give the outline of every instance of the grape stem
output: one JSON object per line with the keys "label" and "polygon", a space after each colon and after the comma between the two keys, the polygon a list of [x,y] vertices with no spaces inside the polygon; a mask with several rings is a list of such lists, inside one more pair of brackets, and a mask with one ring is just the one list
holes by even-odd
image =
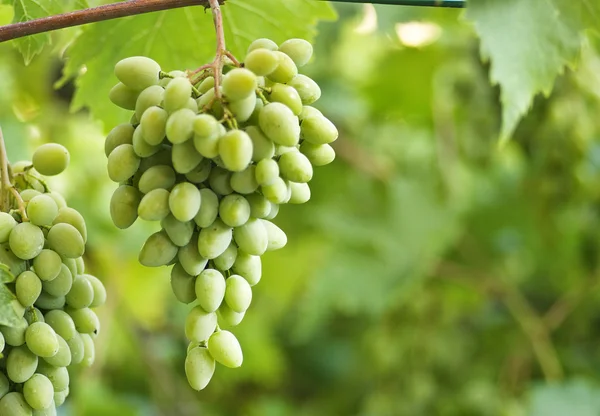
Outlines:
{"label": "grape stem", "polygon": [[25,208],[25,204],[19,193],[13,185],[12,176],[10,171],[3,133],[0,126],[0,188],[2,197],[0,203],[1,204],[0,209],[4,212],[9,212],[11,206],[10,195],[12,195],[16,201],[18,207],[18,211],[23,222],[28,220]]}

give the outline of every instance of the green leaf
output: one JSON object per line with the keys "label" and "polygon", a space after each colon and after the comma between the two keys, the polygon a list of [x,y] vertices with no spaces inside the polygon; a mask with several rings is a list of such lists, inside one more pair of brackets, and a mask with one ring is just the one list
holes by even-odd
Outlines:
{"label": "green leaf", "polygon": [[598,21],[600,14],[600,4],[591,1],[573,2],[554,0],[471,0],[468,4],[466,16],[474,22],[476,30],[481,38],[481,52],[483,59],[491,61],[491,81],[501,87],[501,98],[503,109],[501,139],[508,139],[514,131],[519,121],[529,109],[535,95],[541,92],[547,96],[551,91],[556,77],[561,74],[566,66],[574,66],[579,55],[583,30]]}
{"label": "green leaf", "polygon": [[14,10],[12,6],[10,5],[4,5],[0,4],[0,26],[9,24],[13,21],[14,15]]}
{"label": "green leaf", "polygon": [[552,384],[539,386],[534,388],[531,393],[530,400],[530,409],[529,416],[597,416],[600,412],[600,388],[585,381],[581,380],[573,380],[560,384]]}
{"label": "green leaf", "polygon": [[4,284],[0,284],[0,325],[13,326],[18,325],[22,316],[22,313],[20,317],[16,312],[16,308],[22,309],[15,296]]}
{"label": "green leaf", "polygon": [[[215,37],[211,14],[200,7],[191,7],[124,18],[116,21],[102,22],[86,27],[68,52],[69,60],[64,72],[63,80],[79,75],[76,81],[77,89],[72,105],[72,111],[88,106],[95,116],[112,125],[129,119],[128,113],[117,108],[108,100],[108,92],[117,81],[113,73],[114,64],[127,56],[142,55],[148,56],[159,62],[164,70],[197,68],[214,57]],[[316,23],[320,19],[333,19],[336,15],[329,4],[310,0],[266,0],[259,2],[251,0],[229,0],[223,7],[223,13],[226,37],[230,51],[241,59],[251,41],[258,37],[269,37],[279,42],[291,37],[302,37],[310,39],[314,36]],[[87,69],[83,75],[81,68]]]}
{"label": "green leaf", "polygon": [[3,263],[0,263],[0,283],[10,283],[14,281],[15,277],[11,271],[9,266]]}

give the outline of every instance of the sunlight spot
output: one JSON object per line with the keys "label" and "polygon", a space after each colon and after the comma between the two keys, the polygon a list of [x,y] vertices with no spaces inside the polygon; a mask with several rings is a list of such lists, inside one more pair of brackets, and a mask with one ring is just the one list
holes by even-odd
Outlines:
{"label": "sunlight spot", "polygon": [[434,23],[418,22],[410,22],[406,23],[398,23],[395,27],[397,36],[402,44],[409,47],[421,47],[429,45],[435,42],[440,37],[442,30],[440,26]]}
{"label": "sunlight spot", "polygon": [[354,30],[357,34],[369,34],[373,33],[377,30],[378,24],[377,13],[375,8],[373,4],[365,4],[363,11],[363,19]]}

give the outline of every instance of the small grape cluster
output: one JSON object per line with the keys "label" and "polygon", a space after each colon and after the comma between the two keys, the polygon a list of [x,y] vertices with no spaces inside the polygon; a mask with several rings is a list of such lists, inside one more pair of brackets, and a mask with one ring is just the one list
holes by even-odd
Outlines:
{"label": "small grape cluster", "polygon": [[260,256],[265,252],[282,248],[287,242],[286,234],[272,222],[283,203],[301,204],[309,201],[313,166],[324,166],[334,161],[335,153],[330,144],[338,138],[337,128],[318,110],[310,105],[320,98],[321,90],[313,80],[297,72],[312,56],[312,45],[303,39],[290,39],[279,46],[268,38],[253,41],[243,64],[231,58],[220,75],[207,70],[194,78],[201,71],[164,73],[156,62],[146,57],[130,57],[116,63],[115,73],[120,82],[111,90],[109,97],[115,105],[134,111],[131,122],[116,126],[107,136],[105,144],[109,177],[120,184],[111,198],[110,211],[114,224],[121,229],[129,228],[138,217],[148,221],[160,221],[161,229],[148,238],[141,250],[139,260],[143,265],[153,267],[171,265],[171,287],[178,300],[186,304],[196,303],[187,316],[184,333],[190,341],[185,365],[187,377],[192,389],[203,390],[214,374],[216,361],[230,368],[239,367],[244,359],[240,345],[233,333],[221,328],[237,326],[241,321],[252,300],[252,287],[260,281],[262,269]]}
{"label": "small grape cluster", "polygon": [[102,305],[106,299],[106,291],[100,279],[86,273],[83,257],[87,235],[85,221],[79,212],[67,206],[65,200],[59,193],[49,190],[40,174],[49,176],[59,174],[68,166],[69,153],[62,145],[48,144],[39,147],[33,154],[32,162],[19,162],[11,165],[15,192],[11,205],[17,207],[9,212],[0,212],[0,258],[3,280],[15,295],[11,305],[21,318],[17,326],[0,326],[0,415],[56,415],[56,407],[61,406],[69,393],[69,366],[91,366],[95,356],[94,340],[99,330],[99,320],[92,308]]}

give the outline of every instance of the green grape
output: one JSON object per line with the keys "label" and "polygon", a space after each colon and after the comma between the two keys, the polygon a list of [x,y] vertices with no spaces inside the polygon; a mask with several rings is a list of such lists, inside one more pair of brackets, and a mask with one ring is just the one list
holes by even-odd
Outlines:
{"label": "green grape", "polygon": [[25,344],[25,333],[28,327],[28,323],[25,318],[21,318],[16,326],[0,326],[0,330],[4,337],[5,343],[10,346],[17,347]]}
{"label": "green grape", "polygon": [[275,148],[275,157],[278,157],[286,153],[297,151],[298,151],[298,148],[295,146],[286,146],[276,145]]}
{"label": "green grape", "polygon": [[90,335],[86,334],[82,334],[82,338],[84,346],[84,356],[82,362],[79,364],[83,367],[91,367],[95,360],[95,347],[92,339]]}
{"label": "green grape", "polygon": [[206,114],[200,114],[195,116],[193,123],[194,139],[194,144],[198,152],[205,157],[212,158],[218,155],[218,140],[221,135],[224,134],[224,128],[213,116]]}
{"label": "green grape", "polygon": [[220,138],[218,147],[220,156],[226,168],[232,172],[238,172],[244,170],[250,164],[252,157],[252,141],[246,132],[242,130],[231,130]]}
{"label": "green grape", "polygon": [[252,42],[247,51],[248,54],[254,50],[263,48],[273,51],[279,50],[277,44],[273,41],[269,39],[265,38],[260,38]]}
{"label": "green grape", "polygon": [[333,148],[328,144],[315,145],[306,141],[303,141],[299,148],[300,152],[304,154],[308,159],[313,166],[324,166],[332,162],[335,158],[335,152]]}
{"label": "green grape", "polygon": [[238,255],[232,267],[233,272],[243,277],[247,281],[250,286],[254,286],[260,281],[262,274],[262,267],[261,260],[259,256],[251,255],[239,250]]}
{"label": "green grape", "polygon": [[323,116],[310,116],[302,119],[301,132],[301,138],[306,141],[316,145],[328,144],[334,142],[338,137],[338,131],[334,124],[330,120]]}
{"label": "green grape", "polygon": [[68,293],[72,286],[73,280],[72,274],[68,267],[64,264],[60,264],[60,270],[56,278],[51,281],[42,281],[43,290],[52,296],[57,297],[65,296]]}
{"label": "green grape", "polygon": [[212,190],[207,188],[200,189],[201,199],[201,205],[199,210],[197,214],[194,218],[195,223],[202,228],[206,228],[210,226],[214,222],[217,217],[219,209],[219,202],[218,197]]}
{"label": "green grape", "polygon": [[189,140],[183,143],[173,145],[172,152],[172,159],[173,167],[177,173],[184,174],[191,172],[200,164],[204,158],[203,156],[199,154],[195,147],[193,140]]}
{"label": "green grape", "polygon": [[233,190],[230,183],[231,179],[231,173],[227,170],[217,166],[212,169],[208,179],[210,188],[216,193],[220,195],[225,195],[232,194]]}
{"label": "green grape", "polygon": [[148,108],[156,106],[160,106],[164,96],[164,88],[158,85],[153,85],[144,89],[139,95],[136,101],[135,116],[141,121],[144,113]]}
{"label": "green grape", "polygon": [[50,281],[55,279],[58,275],[61,269],[62,262],[61,258],[58,253],[52,250],[47,249],[43,249],[38,256],[33,259],[33,266],[37,275],[37,277],[43,281]]}
{"label": "green grape", "polygon": [[[0,371],[0,399],[6,395],[10,390],[10,383],[8,379],[4,373]],[[0,335],[1,337],[1,332]]]}
{"label": "green grape", "polygon": [[18,300],[24,307],[29,307],[33,305],[41,293],[42,289],[42,283],[36,274],[31,271],[25,271],[16,278],[15,287],[15,293]]}
{"label": "green grape", "polygon": [[247,97],[240,100],[232,101],[230,102],[228,107],[238,122],[245,122],[250,119],[255,109],[257,101],[256,95],[252,94]]}
{"label": "green grape", "polygon": [[156,145],[151,145],[144,139],[143,135],[142,126],[138,125],[134,132],[132,143],[135,154],[141,158],[146,158],[151,156],[155,154],[163,148],[160,144]]}
{"label": "green grape", "polygon": [[193,389],[199,391],[203,390],[209,383],[215,371],[215,361],[210,354],[207,348],[203,347],[195,347],[187,353],[185,364],[185,371],[188,382]]}
{"label": "green grape", "polygon": [[238,172],[233,173],[231,177],[230,184],[233,190],[241,194],[253,194],[257,190],[259,185],[256,179],[256,165],[249,165],[244,171]]}
{"label": "green grape", "polygon": [[199,112],[197,111],[199,110],[197,101],[192,97],[191,96],[188,100],[188,102],[184,108],[186,108],[193,111],[195,113]]}
{"label": "green grape", "polygon": [[297,67],[301,67],[307,64],[312,56],[313,52],[313,48],[311,44],[307,41],[303,39],[289,39],[284,42],[279,46],[279,50],[289,56],[293,60]]}
{"label": "green grape", "polygon": [[161,226],[165,231],[171,240],[176,246],[181,247],[187,245],[190,241],[194,231],[195,225],[193,221],[182,222],[178,220],[171,214],[165,218],[161,222]]}
{"label": "green grape", "polygon": [[170,165],[171,163],[172,153],[171,146],[163,144],[162,149],[155,154],[147,158],[142,159],[141,164],[140,162],[139,172],[143,173],[153,166],[162,165]]}
{"label": "green grape", "polygon": [[285,105],[292,110],[293,114],[297,116],[302,112],[303,107],[301,98],[297,90],[290,86],[283,84],[276,83],[271,87],[271,91],[269,95],[269,100],[275,102],[279,102]]}
{"label": "green grape", "polygon": [[166,217],[170,213],[169,204],[169,200],[170,192],[165,189],[159,188],[158,189],[154,189],[147,193],[141,200],[138,209],[138,214],[141,219],[148,221],[159,221]]}
{"label": "green grape", "polygon": [[45,309],[47,310],[63,308],[66,303],[65,296],[53,296],[49,294],[45,291],[42,292],[36,301],[35,306],[41,309]]}
{"label": "green grape", "polygon": [[225,366],[231,368],[236,368],[241,366],[243,361],[243,356],[240,344],[236,337],[231,332],[224,330],[212,334],[208,341],[208,348],[211,355],[216,361]]}
{"label": "green grape", "polygon": [[195,287],[195,280],[194,276],[188,274],[178,262],[173,267],[171,271],[171,284],[172,290],[176,298],[181,302],[185,304],[188,304],[196,300]]}
{"label": "green grape", "polygon": [[59,209],[59,210],[67,207],[67,204],[63,196],[58,193],[59,192],[52,191],[46,194],[53,198]]}
{"label": "green grape", "polygon": [[47,408],[40,410],[33,410],[33,412],[32,416],[57,416],[56,404],[55,403],[54,398],[50,406]]}
{"label": "green grape", "polygon": [[75,336],[76,332],[75,325],[72,318],[63,310],[51,310],[45,314],[45,322],[54,329],[55,332],[64,339],[68,341]]}
{"label": "green grape", "polygon": [[248,282],[241,276],[233,274],[226,281],[226,287],[225,300],[228,306],[234,311],[240,313],[245,312],[250,306],[252,299],[252,291]]}
{"label": "green grape", "polygon": [[69,375],[68,371],[66,367],[55,367],[46,363],[42,360],[40,361],[37,369],[37,373],[41,374],[47,377],[50,381],[56,393],[68,389],[69,383]]}
{"label": "green grape", "polygon": [[288,202],[291,204],[303,204],[309,201],[311,196],[311,191],[309,185],[306,183],[300,183],[290,182],[289,184],[291,188],[291,196]]}
{"label": "green grape", "polygon": [[164,96],[164,108],[168,113],[172,113],[180,109],[184,109],[187,104],[188,100],[191,96],[192,92],[192,86],[187,78],[179,77],[172,80],[165,89]]}
{"label": "green grape", "polygon": [[16,392],[11,392],[3,396],[0,400],[0,414],[8,416],[32,416],[32,410],[25,400],[23,394]]}
{"label": "green grape", "polygon": [[268,237],[268,244],[267,251],[277,250],[284,247],[287,243],[287,237],[284,231],[280,229],[277,225],[267,220],[260,220],[266,230]]}
{"label": "green grape", "polygon": [[159,74],[161,70],[159,64],[149,58],[141,56],[136,56],[123,59],[115,65],[115,74],[122,83],[135,90],[142,90],[152,85],[158,84],[159,80]]}
{"label": "green grape", "polygon": [[41,194],[32,198],[27,205],[27,215],[31,223],[38,226],[46,226],[51,225],[58,214],[58,207],[53,198],[45,194]]}
{"label": "green grape", "polygon": [[48,246],[63,257],[74,259],[83,255],[85,250],[85,244],[83,238],[78,230],[70,224],[66,223],[58,223],[51,227],[47,237]]}
{"label": "green grape", "polygon": [[138,214],[138,208],[142,198],[142,195],[138,189],[132,186],[126,185],[122,185],[116,189],[111,198],[110,205],[110,212],[111,218],[115,226],[120,229],[127,229],[137,220]]}
{"label": "green grape", "polygon": [[[254,125],[258,125],[258,119],[260,111],[264,108],[264,103],[261,98],[257,97],[256,100],[254,108],[252,113],[247,121],[247,124]],[[261,79],[263,79],[262,76]]]}
{"label": "green grape", "polygon": [[100,329],[100,323],[98,318],[94,311],[89,308],[76,309],[68,308],[67,312],[73,320],[77,331],[81,334],[97,334]]}
{"label": "green grape", "polygon": [[59,342],[55,331],[47,324],[43,322],[34,322],[27,328],[25,336],[26,338],[26,344],[30,351],[40,357],[51,357],[57,354],[59,347]]}
{"label": "green grape", "polygon": [[72,208],[66,207],[60,209],[58,215],[53,222],[53,224],[66,223],[71,225],[77,229],[85,243],[87,240],[87,230],[85,220],[81,214],[76,210]]}
{"label": "green grape", "polygon": [[317,101],[321,96],[321,89],[315,81],[308,77],[302,74],[299,74],[291,80],[287,85],[294,88],[298,93],[303,105],[309,105]]}
{"label": "green grape", "polygon": [[188,275],[196,276],[202,272],[207,264],[208,260],[204,258],[199,254],[198,249],[197,234],[192,236],[190,242],[179,250],[178,255],[179,264],[180,264]]}
{"label": "green grape", "polygon": [[124,109],[129,110],[135,110],[136,103],[139,92],[130,88],[119,82],[110,90],[109,94],[109,98],[112,103]]}
{"label": "green grape", "polygon": [[102,282],[96,277],[92,275],[86,274],[81,274],[91,283],[93,290],[93,300],[89,307],[93,308],[98,307],[104,305],[106,301],[107,296],[106,289]]}
{"label": "green grape", "polygon": [[166,128],[168,117],[168,113],[162,108],[156,106],[152,106],[145,110],[140,120],[140,126],[142,129],[142,138],[150,145],[158,145],[162,143],[166,135]]}
{"label": "green grape", "polygon": [[210,159],[203,159],[198,165],[198,166],[191,171],[185,174],[186,179],[190,182],[194,183],[199,184],[207,180],[211,171],[212,167],[212,163]]}
{"label": "green grape", "polygon": [[262,193],[267,199],[275,204],[280,204],[285,203],[288,198],[288,189],[286,184],[284,180],[278,177],[277,177],[273,183],[268,185],[261,186]]}
{"label": "green grape", "polygon": [[241,250],[246,253],[253,255],[262,255],[267,249],[269,240],[267,232],[263,224],[262,220],[251,218],[247,223],[240,227],[235,228],[233,232],[233,237],[239,248]]}
{"label": "green grape", "polygon": [[[1,331],[0,333],[0,353],[2,353],[3,352],[6,345],[6,343],[3,335]],[[0,397],[2,396],[1,379],[0,381]]]}
{"label": "green grape", "polygon": [[[134,127],[138,125],[139,125],[140,121],[135,114],[134,112],[131,116],[129,123],[130,124]],[[136,101],[137,103],[137,98]]]}
{"label": "green grape", "polygon": [[9,239],[10,248],[17,257],[24,260],[29,260],[35,258],[42,250],[44,246],[44,235],[41,229],[37,226],[28,222],[24,222],[16,225],[10,234]]}
{"label": "green grape", "polygon": [[201,256],[208,259],[213,259],[219,256],[226,250],[230,243],[232,238],[232,228],[225,225],[220,219],[216,219],[209,227],[201,229],[198,238],[198,249]]}
{"label": "green grape", "polygon": [[84,357],[84,346],[82,337],[77,331],[72,338],[67,341],[71,354],[71,365],[77,365],[81,363]]}
{"label": "green grape", "polygon": [[23,395],[30,407],[37,410],[41,410],[47,408],[52,405],[54,394],[54,389],[50,380],[45,376],[41,374],[35,374],[23,384]]}
{"label": "green grape", "polygon": [[171,212],[176,219],[183,222],[191,221],[198,214],[201,204],[201,194],[198,188],[194,184],[187,182],[181,182],[174,187],[169,196],[169,207]]}
{"label": "green grape", "polygon": [[171,71],[167,74],[170,75],[164,77],[159,81],[159,85],[163,87],[165,87],[169,84],[172,79],[176,78],[187,77],[187,76],[186,72],[178,70],[173,70],[175,71]]}
{"label": "green grape", "polygon": [[277,215],[279,211],[279,205],[277,204],[275,204],[269,201],[271,205],[271,209],[269,213],[264,219],[270,220],[274,219]]}
{"label": "green grape", "polygon": [[183,143],[193,137],[194,133],[193,126],[194,120],[196,116],[195,112],[187,108],[183,108],[171,113],[167,121],[166,128],[166,134],[167,138],[171,143],[176,144]]}
{"label": "green grape", "polygon": [[54,402],[56,407],[60,407],[66,400],[67,397],[69,393],[68,389],[64,391],[55,392],[54,397]]}
{"label": "green grape", "polygon": [[38,365],[38,357],[24,345],[11,349],[6,359],[6,374],[11,381],[15,383],[23,383],[29,379],[35,372]]}
{"label": "green grape", "polygon": [[247,199],[250,205],[250,216],[254,218],[264,218],[270,214],[271,208],[271,202],[266,199],[263,195],[257,193],[253,193],[255,194],[246,195],[246,199]]}
{"label": "green grape", "polygon": [[188,339],[193,342],[200,342],[208,340],[215,330],[217,325],[217,315],[213,312],[207,312],[200,306],[196,306],[187,314],[185,325],[185,334]]}
{"label": "green grape", "polygon": [[268,75],[274,71],[277,67],[279,62],[279,57],[271,50],[264,48],[258,48],[249,52],[245,59],[245,67],[247,68],[259,76],[263,76]]}
{"label": "green grape", "polygon": [[230,269],[235,261],[237,254],[237,246],[232,242],[224,252],[213,260],[214,265],[221,271],[226,271]]}
{"label": "green grape", "polygon": [[118,146],[122,144],[132,144],[132,140],[133,136],[134,128],[131,124],[125,123],[117,126],[112,129],[107,136],[105,142],[105,153],[106,157]]}
{"label": "green grape", "polygon": [[296,65],[290,57],[284,53],[279,51],[274,52],[278,55],[278,65],[276,69],[267,76],[270,81],[285,84],[291,81],[294,77],[298,75],[298,70]]}
{"label": "green grape", "polygon": [[[205,93],[197,99],[197,104],[200,111],[211,111],[215,117],[220,119],[223,115],[223,109],[220,101],[215,99],[215,89],[210,89]],[[222,87],[219,88],[222,94]]]}
{"label": "green grape", "polygon": [[273,102],[268,104],[260,111],[259,118],[259,124],[261,129],[269,139],[278,144],[285,146],[294,146],[298,143],[300,136],[300,128],[298,118],[292,111],[292,110],[282,103]]}
{"label": "green grape", "polygon": [[229,72],[223,77],[222,84],[223,94],[227,97],[229,101],[238,101],[254,94],[257,88],[257,82],[256,75],[250,70],[243,68],[235,68]]}
{"label": "green grape", "polygon": [[215,82],[214,77],[210,76],[206,78],[200,83],[200,84],[197,89],[201,94],[205,94],[208,91],[214,87]]}
{"label": "green grape", "polygon": [[255,172],[256,178],[257,183],[262,186],[271,185],[275,183],[279,178],[280,171],[278,163],[274,160],[269,158],[270,159],[263,159],[257,163]]}
{"label": "green grape", "polygon": [[202,309],[208,312],[213,312],[217,310],[223,301],[225,296],[226,284],[225,278],[220,271],[213,269],[206,269],[200,273],[195,282],[195,294]]}
{"label": "green grape", "polygon": [[159,267],[167,264],[173,260],[177,254],[178,250],[178,247],[172,243],[165,231],[161,231],[151,235],[144,244],[139,255],[139,262],[143,265],[149,267]]}
{"label": "green grape", "polygon": [[133,145],[127,144],[122,144],[114,149],[109,156],[107,166],[110,179],[115,182],[124,182],[135,174],[140,165],[140,159],[135,152]]}
{"label": "green grape", "polygon": [[239,313],[234,311],[228,306],[226,302],[223,302],[219,308],[217,312],[219,324],[222,327],[233,327],[239,325],[245,316],[245,312]]}
{"label": "green grape", "polygon": [[311,106],[305,105],[302,112],[299,116],[299,120],[302,121],[307,118],[312,117],[322,117],[323,115],[321,111]]}
{"label": "green grape", "polygon": [[83,258],[84,257],[80,257],[76,259],[75,260],[77,268],[77,274],[83,274],[85,271],[85,264]]}
{"label": "green grape", "polygon": [[0,212],[0,243],[4,243],[8,242],[10,233],[17,224],[16,220],[9,214],[5,212]]}
{"label": "green grape", "polygon": [[21,259],[18,258],[12,251],[9,243],[5,243],[0,245],[0,262],[4,264],[10,268],[10,271],[14,277],[27,269],[27,263]]}
{"label": "green grape", "polygon": [[47,363],[57,367],[66,367],[70,365],[72,360],[71,356],[71,352],[69,347],[67,343],[61,336],[57,335],[58,344],[59,344],[58,352],[54,356],[50,357],[45,357],[44,359]]}
{"label": "green grape", "polygon": [[281,156],[278,162],[280,173],[283,178],[294,182],[305,183],[311,180],[313,175],[313,169],[309,160],[305,155],[298,151],[286,152]]}
{"label": "green grape", "polygon": [[246,223],[250,217],[250,207],[248,202],[242,195],[236,194],[231,194],[226,196],[220,201],[219,210],[219,215],[222,221],[227,225],[231,227],[238,227]]}
{"label": "green grape", "polygon": [[72,288],[66,296],[66,302],[71,308],[78,309],[84,308],[90,306],[94,298],[94,290],[92,285],[88,279],[83,275],[79,275],[74,278]]}
{"label": "green grape", "polygon": [[25,316],[24,316],[30,326],[33,322],[45,322],[45,318],[42,312],[37,308],[32,306],[33,307],[27,308],[25,310]]}
{"label": "green grape", "polygon": [[138,184],[139,191],[146,194],[156,189],[163,189],[170,190],[174,185],[176,181],[176,176],[175,172],[171,166],[163,165],[157,165],[151,167],[143,173]]}

